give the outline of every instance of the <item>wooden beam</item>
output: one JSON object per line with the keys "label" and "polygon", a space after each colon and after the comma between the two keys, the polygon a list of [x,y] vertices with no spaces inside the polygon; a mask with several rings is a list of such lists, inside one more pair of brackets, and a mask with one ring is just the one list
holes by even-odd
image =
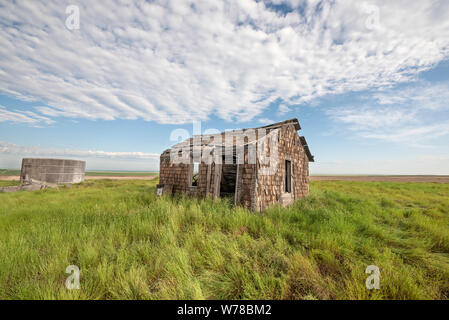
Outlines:
{"label": "wooden beam", "polygon": [[207,165],[206,182],[206,195],[207,197],[210,193],[210,188],[211,172],[211,165],[209,164]]}
{"label": "wooden beam", "polygon": [[240,197],[239,193],[240,189],[239,184],[240,173],[239,175],[240,166],[241,165],[237,164],[236,175],[235,185],[235,189],[234,204],[237,205],[240,203]]}
{"label": "wooden beam", "polygon": [[220,187],[222,171],[222,165],[220,164],[215,164],[214,177],[214,185],[213,198],[219,198],[220,196]]}
{"label": "wooden beam", "polygon": [[186,189],[192,186],[193,174],[193,163],[189,163],[191,164],[187,165],[188,172],[188,176],[187,181]]}
{"label": "wooden beam", "polygon": [[258,165],[256,164],[254,165],[253,166],[254,170],[252,174],[251,181],[251,211],[256,212],[260,212],[261,210],[261,205],[258,200],[258,194],[257,190],[258,182],[257,176],[258,172]]}

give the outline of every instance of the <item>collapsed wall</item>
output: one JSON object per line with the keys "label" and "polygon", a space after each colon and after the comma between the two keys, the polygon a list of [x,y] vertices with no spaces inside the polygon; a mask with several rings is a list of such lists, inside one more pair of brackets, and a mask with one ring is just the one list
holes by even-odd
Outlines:
{"label": "collapsed wall", "polygon": [[31,182],[39,183],[62,184],[79,183],[84,181],[85,175],[85,169],[86,163],[85,161],[62,159],[52,159],[30,158],[23,158],[22,163],[20,182],[23,183],[33,183]]}

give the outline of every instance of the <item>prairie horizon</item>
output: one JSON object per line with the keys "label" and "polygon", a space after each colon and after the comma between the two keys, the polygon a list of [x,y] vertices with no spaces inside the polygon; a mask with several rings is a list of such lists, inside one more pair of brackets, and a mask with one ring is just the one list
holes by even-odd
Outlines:
{"label": "prairie horizon", "polygon": [[[357,181],[386,182],[408,182],[449,183],[449,175],[381,175],[359,174],[337,175],[329,175],[324,174],[320,175],[310,175],[310,180],[315,181],[320,181],[324,180],[331,181]],[[155,176],[159,175],[159,171],[151,171],[111,170],[96,170],[92,171],[86,171],[86,179],[128,179],[147,179],[151,180],[155,178]],[[18,181],[20,178],[20,170],[12,169],[0,169],[0,180]]]}

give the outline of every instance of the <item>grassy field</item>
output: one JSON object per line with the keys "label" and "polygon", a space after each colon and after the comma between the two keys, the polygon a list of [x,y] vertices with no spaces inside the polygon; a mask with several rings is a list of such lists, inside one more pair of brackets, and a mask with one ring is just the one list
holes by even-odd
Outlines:
{"label": "grassy field", "polygon": [[[151,176],[159,174],[157,172],[153,172],[131,171],[87,171],[85,176]],[[20,175],[20,170],[8,169],[0,169],[0,176],[13,175]]]}
{"label": "grassy field", "polygon": [[[98,180],[67,188],[7,194],[0,194],[0,299],[172,299],[176,298],[191,299],[447,299],[449,295],[449,184],[352,182],[314,181],[311,185],[311,195],[288,208],[273,207],[262,214],[253,214],[244,209],[233,207],[229,201],[200,200],[183,197],[155,197],[155,181]],[[65,287],[67,265],[78,265],[82,271],[81,289],[69,291]],[[381,273],[380,290],[367,290],[365,286],[365,268],[371,264],[378,265]]]}
{"label": "grassy field", "polygon": [[4,181],[0,180],[0,187],[15,186],[20,184],[19,180],[8,181]]}
{"label": "grassy field", "polygon": [[8,169],[0,169],[0,176],[5,175],[20,175],[21,171],[20,170]]}
{"label": "grassy field", "polygon": [[158,175],[158,172],[150,172],[130,171],[87,171],[85,176],[120,176],[124,177],[129,176],[151,176]]}

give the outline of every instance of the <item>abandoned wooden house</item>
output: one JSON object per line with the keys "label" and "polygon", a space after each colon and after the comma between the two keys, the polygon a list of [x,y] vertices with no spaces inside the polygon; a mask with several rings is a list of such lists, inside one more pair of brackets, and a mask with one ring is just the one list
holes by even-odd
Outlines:
{"label": "abandoned wooden house", "polygon": [[196,196],[231,197],[235,204],[244,206],[253,211],[262,211],[272,204],[279,203],[285,206],[291,204],[294,200],[307,196],[309,189],[309,162],[315,161],[304,137],[298,135],[297,131],[301,129],[297,118],[258,128],[228,131],[222,133],[206,135],[196,135],[182,142],[163,152],[160,158],[160,181],[158,187],[158,194],[167,193],[185,193]]}

